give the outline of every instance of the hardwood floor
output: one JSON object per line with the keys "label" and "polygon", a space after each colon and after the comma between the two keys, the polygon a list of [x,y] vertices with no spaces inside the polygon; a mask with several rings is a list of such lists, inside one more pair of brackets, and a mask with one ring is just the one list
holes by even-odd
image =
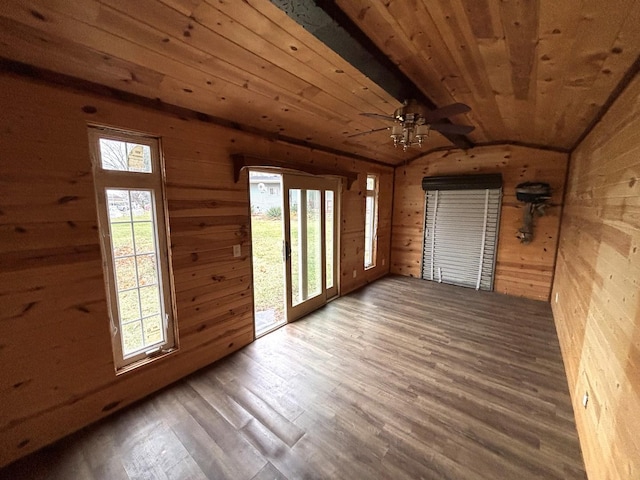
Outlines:
{"label": "hardwood floor", "polygon": [[274,479],[328,478],[371,479],[586,479],[550,306],[545,303],[393,276],[387,277],[257,341],[246,348],[156,394],[150,398],[29,457],[0,472],[0,478],[103,479],[151,478]]}

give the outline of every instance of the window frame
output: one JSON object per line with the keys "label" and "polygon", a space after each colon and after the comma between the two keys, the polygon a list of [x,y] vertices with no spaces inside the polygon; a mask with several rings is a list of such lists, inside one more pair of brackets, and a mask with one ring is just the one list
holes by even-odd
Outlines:
{"label": "window frame", "polygon": [[[375,174],[367,174],[365,182],[365,189],[366,193],[365,198],[365,237],[364,260],[364,269],[367,270],[376,267],[377,259],[377,239],[378,217],[378,204],[379,182],[379,175]],[[371,263],[367,264],[366,260],[367,242],[367,234],[366,230],[367,222],[367,212],[366,203],[369,198],[373,198],[373,207],[371,211],[370,234]],[[374,189],[368,189],[368,180],[371,178],[374,182]]]}
{"label": "window frame", "polygon": [[[123,373],[178,349],[175,295],[171,265],[168,214],[165,189],[165,173],[159,138],[133,132],[95,125],[88,125],[88,133],[95,191],[104,278],[108,302],[113,357],[116,374]],[[118,302],[118,295],[109,216],[109,202],[107,196],[107,189],[128,191],[135,190],[146,190],[151,192],[151,213],[155,237],[157,272],[161,303],[161,320],[164,331],[164,341],[149,346],[134,354],[124,356],[121,323]],[[151,153],[151,172],[135,172],[107,169],[103,168],[100,146],[101,139],[125,142],[148,146]]]}

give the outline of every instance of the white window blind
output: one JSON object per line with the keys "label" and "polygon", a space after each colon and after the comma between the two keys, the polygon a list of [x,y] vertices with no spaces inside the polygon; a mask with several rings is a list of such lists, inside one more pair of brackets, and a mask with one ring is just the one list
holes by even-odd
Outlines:
{"label": "white window blind", "polygon": [[492,290],[497,246],[502,191],[501,188],[489,189],[441,190],[427,190],[425,194],[425,218],[422,278],[429,280],[485,290]]}

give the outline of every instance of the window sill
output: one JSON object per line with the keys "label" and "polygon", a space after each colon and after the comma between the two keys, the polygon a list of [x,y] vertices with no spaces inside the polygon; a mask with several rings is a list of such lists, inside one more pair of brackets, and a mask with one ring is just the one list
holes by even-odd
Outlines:
{"label": "window sill", "polygon": [[178,348],[175,347],[154,355],[148,356],[144,358],[131,363],[127,365],[116,369],[116,377],[132,371],[140,368],[146,365],[170,356],[178,352]]}

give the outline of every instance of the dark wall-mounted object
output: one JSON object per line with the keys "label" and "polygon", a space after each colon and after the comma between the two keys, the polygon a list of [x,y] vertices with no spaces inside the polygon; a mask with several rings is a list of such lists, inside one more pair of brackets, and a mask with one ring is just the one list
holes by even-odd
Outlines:
{"label": "dark wall-mounted object", "polygon": [[529,244],[533,240],[534,234],[534,217],[544,215],[548,202],[551,198],[551,188],[548,183],[540,182],[525,182],[516,185],[516,198],[520,201],[526,203],[523,213],[523,225],[519,230],[517,236],[523,244]]}
{"label": "dark wall-mounted object", "polygon": [[478,175],[466,175],[440,176],[424,177],[422,180],[422,187],[424,191],[445,190],[475,190],[494,189],[502,187],[502,178],[501,174],[480,174]]}
{"label": "dark wall-mounted object", "polygon": [[541,203],[551,198],[551,188],[548,183],[540,182],[526,182],[516,185],[516,196],[519,201],[527,203]]}

